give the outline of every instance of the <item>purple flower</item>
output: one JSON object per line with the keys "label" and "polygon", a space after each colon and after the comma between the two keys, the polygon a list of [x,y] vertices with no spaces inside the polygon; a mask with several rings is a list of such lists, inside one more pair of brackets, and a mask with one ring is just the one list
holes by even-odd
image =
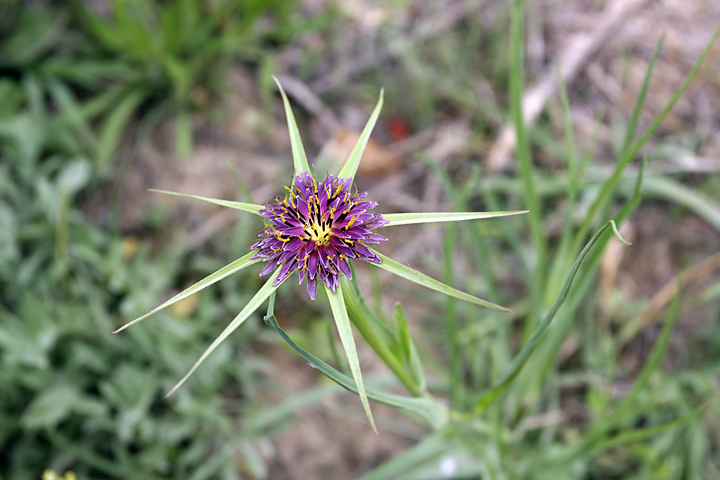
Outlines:
{"label": "purple flower", "polygon": [[295,177],[292,187],[285,187],[288,192],[282,200],[269,204],[259,212],[267,219],[265,230],[258,236],[262,238],[250,248],[258,250],[252,258],[261,258],[268,265],[261,271],[261,276],[271,273],[278,265],[282,268],[272,285],[279,286],[292,272],[297,271],[300,285],[306,278],[308,292],[312,300],[316,298],[318,280],[335,292],[339,284],[339,277],[343,274],[353,279],[348,259],[360,260],[380,264],[382,259],[367,247],[388,239],[372,230],[388,223],[380,214],[366,213],[378,203],[365,200],[366,193],[350,193],[352,179],[335,178],[331,174],[321,183],[307,173],[302,172]]}
{"label": "purple flower", "polygon": [[324,284],[330,305],[358,392],[369,420],[375,428],[362,378],[358,358],[343,295],[342,274],[352,279],[349,260],[368,261],[389,272],[441,293],[482,306],[508,312],[505,308],[456,289],[403,265],[368,246],[388,240],[372,230],[381,227],[436,222],[455,222],[520,214],[524,211],[495,212],[394,213],[382,215],[368,212],[377,203],[365,200],[366,194],[350,191],[362,155],[383,103],[382,93],[368,123],[337,177],[330,175],[320,183],[313,177],[288,100],[278,81],[288,121],[295,175],[292,186],[285,187],[288,192],[283,199],[265,206],[163,191],[159,192],[193,198],[262,216],[265,220],[265,228],[249,253],[204,278],[149,312],[125,324],[112,333],[117,333],[242,269],[261,261],[267,263],[260,275],[273,272],[271,277],[206,350],[185,376],[170,390],[169,395],[179,388],[216,348],[256,310],[296,270],[301,284],[305,279],[310,297],[315,300],[319,280]]}

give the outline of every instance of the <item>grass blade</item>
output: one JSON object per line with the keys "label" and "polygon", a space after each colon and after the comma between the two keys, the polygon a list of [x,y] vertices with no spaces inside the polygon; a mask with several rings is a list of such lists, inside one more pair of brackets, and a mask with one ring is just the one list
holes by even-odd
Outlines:
{"label": "grass blade", "polygon": [[702,404],[690,413],[675,420],[658,425],[621,432],[621,433],[596,445],[593,451],[600,451],[632,443],[638,442],[647,438],[658,434],[675,427],[681,426],[696,417],[706,407]]}
{"label": "grass blade", "polygon": [[681,182],[668,177],[656,176],[646,179],[642,190],[643,194],[649,197],[661,198],[664,200],[670,200],[690,210],[701,217],[716,229],[720,230],[720,208],[718,208],[718,202],[717,197],[713,198],[706,194],[695,188],[689,187]]}
{"label": "grass blade", "polygon": [[380,93],[379,99],[373,112],[354,147],[340,172],[338,175],[341,178],[354,178],[361,160],[361,158],[370,136],[378,118],[383,105],[384,95],[384,89],[382,89]]}
{"label": "grass blade", "polygon": [[111,333],[116,334],[156,313],[161,310],[194,294],[248,266],[260,261],[262,259],[251,259],[255,252],[253,251],[209,275],[185,290],[181,292],[146,314],[131,321]]}
{"label": "grass blade", "polygon": [[516,131],[517,147],[517,164],[523,187],[523,195],[526,205],[530,210],[528,217],[531,237],[537,259],[534,292],[537,303],[541,300],[539,296],[546,273],[545,265],[547,248],[541,215],[540,201],[535,188],[534,173],[530,151],[530,146],[525,127],[522,108],[522,91],[524,79],[523,60],[523,29],[524,1],[516,0],[512,13],[510,48],[510,77],[509,81],[510,97],[509,101],[513,123]]}
{"label": "grass blade", "polygon": [[119,144],[124,128],[139,105],[145,97],[145,92],[141,89],[136,89],[126,93],[112,112],[106,118],[100,130],[99,135],[97,158],[98,166],[102,169],[108,168],[114,154]]}
{"label": "grass blade", "polygon": [[[597,421],[590,429],[581,442],[576,445],[562,461],[566,461],[586,454],[591,451],[599,449],[604,444],[609,447],[616,443],[623,443],[633,439],[632,435],[626,438],[621,434],[613,438],[606,439],[606,434],[619,425],[628,420],[630,415],[635,412],[635,400],[640,392],[646,385],[651,375],[659,365],[661,359],[669,342],[671,331],[677,316],[680,294],[680,287],[677,292],[669,309],[665,323],[647,361],[638,375],[630,391],[623,399],[612,414]],[[653,427],[644,434],[648,435],[656,433],[652,428],[663,428],[662,424],[660,427]],[[675,422],[670,422],[666,427],[674,426]],[[676,422],[684,421],[687,419],[681,419]],[[641,435],[638,431],[634,433]]]}
{"label": "grass blade", "polygon": [[372,249],[370,249],[381,258],[382,263],[375,265],[389,272],[411,281],[417,284],[455,298],[462,300],[481,306],[505,312],[511,312],[511,310],[461,291],[447,285],[424,274],[402,264]]}
{"label": "grass blade", "polygon": [[376,434],[377,430],[371,411],[360,368],[359,360],[350,324],[350,322],[343,298],[342,287],[338,285],[337,289],[334,293],[329,287],[325,286],[326,291],[343,347],[345,351],[352,375],[354,379],[360,399],[368,419]]}
{"label": "grass blade", "polygon": [[181,110],[176,114],[175,133],[174,139],[175,147],[175,152],[177,156],[183,159],[188,159],[191,155],[193,151],[193,132],[190,112],[186,110]]}
{"label": "grass blade", "polygon": [[718,27],[701,55],[686,76],[683,82],[663,109],[653,120],[650,125],[636,141],[622,153],[610,178],[604,183],[598,196],[591,206],[575,238],[575,245],[580,245],[595,216],[601,207],[606,204],[615,191],[625,168],[632,160],[657,129],[682,95],[698,72],[708,55],[720,32]]}
{"label": "grass blade", "polygon": [[[460,442],[460,437],[455,435],[449,434],[445,431],[441,430],[430,434],[408,449],[379,466],[356,480],[387,480],[396,479],[401,477],[408,478],[405,474],[418,466],[430,461],[436,460],[439,456],[446,452],[451,451],[457,448],[457,443]],[[444,476],[444,478],[458,478],[456,477]]]}
{"label": "grass blade", "polygon": [[402,353],[405,361],[421,391],[426,390],[426,381],[421,361],[416,347],[410,334],[408,321],[401,304],[396,302],[393,310],[394,322]]}
{"label": "grass blade", "polygon": [[384,227],[392,226],[440,222],[451,222],[472,220],[503,217],[522,214],[530,212],[527,209],[520,211],[475,212],[448,212],[412,213],[405,213],[383,214],[382,217],[389,222]]}
{"label": "grass blade", "polygon": [[224,200],[181,193],[155,189],[150,189],[150,191],[170,195],[195,199],[218,205],[240,210],[262,216],[259,211],[265,207],[260,205]]}
{"label": "grass blade", "polygon": [[664,36],[660,38],[652,55],[637,99],[632,112],[630,121],[629,121],[620,151],[623,152],[629,148],[637,130],[637,127],[643,107],[644,107],[651,76],[654,66],[662,48],[664,41]]}
{"label": "grass blade", "polygon": [[235,331],[270,295],[278,289],[282,283],[274,287],[273,283],[277,277],[280,269],[278,268],[270,277],[266,283],[261,287],[255,295],[240,312],[212,343],[205,351],[181,380],[166,394],[166,398],[171,396],[195,371],[215,349]]}
{"label": "grass blade", "polygon": [[289,129],[294,166],[295,175],[302,173],[306,173],[311,174],[311,172],[306,156],[298,128],[287,97],[277,77],[273,76],[272,78],[274,79],[281,93],[283,101]]}
{"label": "grass blade", "polygon": [[603,236],[609,228],[622,240],[617,231],[615,222],[611,220],[602,227],[592,238],[581,252],[565,282],[561,292],[552,308],[543,321],[538,327],[516,358],[507,373],[479,398],[475,406],[475,415],[480,415],[501,395],[506,391],[512,381],[520,372],[532,353],[538,345],[543,335],[567,297],[569,290],[578,271],[585,258],[593,247]]}

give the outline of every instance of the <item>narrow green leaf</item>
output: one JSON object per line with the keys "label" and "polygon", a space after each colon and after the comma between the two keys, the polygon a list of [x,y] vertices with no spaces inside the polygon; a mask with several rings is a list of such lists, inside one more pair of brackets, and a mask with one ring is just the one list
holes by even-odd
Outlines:
{"label": "narrow green leaf", "polygon": [[622,431],[613,437],[603,441],[594,447],[592,451],[597,452],[624,445],[640,441],[668,430],[685,424],[699,414],[705,407],[705,405],[701,405],[688,414],[677,419],[658,425],[626,431]]}
{"label": "narrow green leaf", "polygon": [[527,210],[521,211],[508,211],[486,212],[441,212],[419,213],[405,213],[383,214],[383,219],[389,221],[384,227],[392,226],[427,223],[462,221],[502,217],[522,214],[530,212]]}
{"label": "narrow green leaf", "polygon": [[358,140],[345,163],[338,176],[342,178],[350,178],[354,179],[356,173],[369,138],[378,118],[383,105],[384,97],[384,89],[382,89],[380,93],[379,99],[373,112]]}
{"label": "narrow green leaf", "polygon": [[280,271],[279,267],[270,277],[266,283],[261,287],[255,295],[242,310],[204,352],[184,377],[166,394],[166,398],[171,396],[192,374],[219,345],[225,340],[274,292],[281,286],[272,286]]}
{"label": "narrow green leaf", "polygon": [[[663,429],[662,425],[658,427],[651,427],[645,431],[629,432],[627,436],[620,434],[614,437],[608,435],[613,429],[632,419],[633,415],[637,414],[637,399],[641,391],[645,388],[651,375],[658,367],[669,342],[671,332],[677,316],[680,294],[680,283],[678,289],[669,308],[663,329],[655,343],[649,357],[638,376],[629,392],[610,415],[599,418],[591,427],[582,440],[575,445],[563,459],[568,462],[573,458],[579,458],[593,451],[630,441],[637,441],[641,436],[654,434]],[[682,418],[673,422],[666,424],[668,428],[687,420],[687,418]]]}
{"label": "narrow green leaf", "polygon": [[610,416],[603,421],[608,423],[606,430],[612,428],[625,420],[636,411],[634,409],[635,400],[639,395],[642,390],[647,384],[651,375],[659,366],[669,342],[673,327],[677,316],[681,291],[681,283],[679,282],[675,295],[672,302],[669,307],[663,328],[653,346],[651,353],[645,362],[630,391],[623,399],[616,409]]}
{"label": "narrow green leaf", "polygon": [[[447,410],[429,397],[413,398],[390,394],[380,391],[368,385],[366,389],[368,397],[376,401],[398,409],[405,412],[435,430],[446,424],[448,419]],[[298,346],[279,326],[273,314],[273,298],[271,297],[267,315],[264,317],[265,323],[272,327],[284,340],[292,348],[314,367],[331,380],[352,393],[359,394],[355,381]]]}
{"label": "narrow green leaf", "polygon": [[[415,396],[420,396],[422,391],[410,372],[406,370],[395,334],[388,326],[383,319],[379,318],[368,306],[360,292],[355,281],[351,281],[344,275],[340,281],[343,288],[343,297],[350,320],[387,367],[393,372],[398,380]],[[354,270],[352,264],[350,268]]]}
{"label": "narrow green leaf", "polygon": [[348,314],[345,305],[342,292],[342,287],[338,285],[334,293],[329,287],[325,286],[326,291],[342,344],[346,354],[352,375],[355,381],[359,396],[368,419],[374,431],[377,433],[377,429],[373,418],[362,377],[358,356],[353,337]]}
{"label": "narrow green leaf", "polygon": [[286,95],[278,79],[273,74],[273,77],[281,93],[286,114],[291,142],[292,153],[293,157],[295,176],[303,172],[311,175],[311,172],[303,146],[299,131]]}
{"label": "narrow green leaf", "polygon": [[525,124],[522,101],[524,77],[524,48],[525,40],[523,36],[525,28],[524,24],[526,11],[522,0],[515,0],[511,18],[510,48],[509,57],[510,67],[509,90],[509,97],[510,112],[516,135],[516,156],[517,166],[521,181],[524,203],[531,211],[527,217],[537,267],[532,278],[531,295],[535,305],[539,310],[544,280],[547,278],[547,238],[544,228],[540,198],[537,193],[536,182],[536,174],[531,155],[530,144]]}
{"label": "narrow green leaf", "polygon": [[53,97],[63,112],[63,116],[83,141],[85,146],[92,150],[96,148],[96,139],[90,126],[83,115],[80,106],[70,90],[65,84],[51,79],[48,83],[49,90]]}
{"label": "narrow green leaf", "polygon": [[644,106],[647,93],[649,89],[649,84],[656,61],[659,57],[665,37],[663,35],[658,42],[652,55],[646,71],[640,91],[638,95],[626,130],[624,139],[621,147],[620,152],[624,152],[629,148],[637,130],[638,123]]}
{"label": "narrow green leaf", "polygon": [[262,205],[252,204],[232,201],[217,199],[206,197],[161,190],[155,189],[150,189],[149,191],[182,197],[190,198],[203,201],[214,204],[240,210],[262,216],[259,211],[265,207]]}
{"label": "narrow green leaf", "polygon": [[709,54],[720,32],[719,26],[713,34],[705,49],[687,74],[682,83],[664,107],[638,139],[622,152],[620,159],[616,163],[612,174],[602,185],[600,192],[588,210],[583,221],[574,238],[574,250],[582,243],[598,211],[610,201],[617,188],[625,169],[661,124],[688,87]]}
{"label": "narrow green leaf", "polygon": [[704,193],[699,189],[690,187],[673,178],[666,176],[654,176],[648,178],[643,185],[642,191],[644,195],[673,201],[692,211],[712,225],[716,229],[720,229],[720,210],[718,207],[717,197]]}
{"label": "narrow green leaf", "polygon": [[514,360],[507,373],[479,398],[475,407],[475,414],[480,415],[501,395],[506,391],[512,381],[520,372],[532,353],[538,345],[542,336],[545,332],[567,297],[569,290],[580,267],[592,248],[603,236],[608,229],[617,232],[615,222],[610,220],[596,233],[586,245],[575,262],[553,307]]}
{"label": "narrow green leaf", "polygon": [[375,265],[392,273],[425,287],[456,298],[481,306],[505,312],[511,312],[511,310],[488,301],[479,298],[451,287],[411,268],[401,264],[382,254],[372,249],[370,249],[381,258],[382,263]]}
{"label": "narrow green leaf", "polygon": [[99,138],[97,158],[98,166],[102,168],[107,168],[119,144],[124,128],[129,121],[132,115],[137,107],[145,97],[145,92],[140,89],[136,89],[129,92],[121,99],[116,107],[106,118],[99,132]]}
{"label": "narrow green leaf", "polygon": [[[430,433],[422,438],[419,442],[368,472],[356,480],[388,480],[417,478],[413,476],[408,476],[408,472],[414,472],[418,467],[431,462],[438,462],[438,457],[449,452],[454,452],[458,448],[458,444],[463,437],[453,432],[449,432],[445,429]],[[440,478],[461,478],[451,475],[443,474]],[[426,475],[419,478],[428,479]],[[476,474],[473,478],[479,478]]]}
{"label": "narrow green leaf", "polygon": [[421,391],[424,391],[426,387],[426,381],[421,361],[414,343],[410,334],[408,321],[401,304],[396,302],[393,312],[397,334],[403,355],[406,362]]}
{"label": "narrow green leaf", "polygon": [[250,265],[258,262],[262,259],[251,259],[255,252],[255,250],[218,270],[173,297],[148,313],[131,321],[111,333],[116,334],[154,314],[163,309],[188,297]]}
{"label": "narrow green leaf", "polygon": [[191,116],[188,111],[182,110],[176,115],[175,134],[175,152],[178,157],[185,159],[189,158],[193,150],[193,133],[192,129]]}

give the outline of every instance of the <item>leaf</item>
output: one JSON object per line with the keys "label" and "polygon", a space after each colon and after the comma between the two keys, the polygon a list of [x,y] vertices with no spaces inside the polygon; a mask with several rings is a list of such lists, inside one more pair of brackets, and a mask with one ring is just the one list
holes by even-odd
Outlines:
{"label": "leaf", "polygon": [[[416,380],[405,367],[399,342],[394,333],[388,326],[385,319],[379,317],[371,311],[361,294],[355,281],[351,281],[344,275],[340,281],[343,288],[343,295],[349,318],[353,324],[380,358],[402,384],[415,396],[422,396],[422,390]],[[354,270],[351,262],[350,267]]]}
{"label": "leaf", "polygon": [[662,424],[649,427],[640,428],[627,431],[621,431],[615,436],[600,443],[593,448],[593,452],[597,452],[640,441],[663,432],[672,428],[680,426],[688,422],[704,410],[705,406],[704,404],[695,409],[690,413],[679,418]]}
{"label": "leaf", "polygon": [[475,406],[475,414],[480,415],[501,395],[505,392],[512,381],[519,373],[539,343],[542,336],[552,321],[560,307],[564,302],[575,277],[581,265],[592,248],[602,237],[609,228],[620,238],[614,221],[610,220],[596,233],[586,245],[575,262],[553,307],[514,360],[507,373],[479,398]]}
{"label": "leaf", "polygon": [[29,430],[37,429],[42,427],[49,428],[53,428],[72,413],[74,403],[78,398],[78,393],[71,385],[65,384],[59,384],[45,390],[37,395],[23,413],[22,418],[22,425]]}
{"label": "leaf", "polygon": [[272,285],[280,271],[279,267],[271,276],[267,282],[261,287],[255,295],[241,311],[211,344],[181,380],[166,394],[166,398],[170,397],[195,371],[220,344],[225,340],[273,293],[277,290],[284,280],[276,286]]}
{"label": "leaf", "polygon": [[384,95],[384,89],[382,89],[376,106],[360,136],[356,144],[350,154],[343,167],[338,175],[341,178],[354,178],[360,163],[364,151],[372,131],[378,118],[383,105]]}
{"label": "leaf", "polygon": [[302,143],[301,137],[288,100],[286,95],[278,79],[273,74],[273,78],[278,86],[282,97],[286,114],[291,142],[292,151],[295,175],[302,173],[312,174],[311,172]]}
{"label": "leaf", "polygon": [[533,277],[530,286],[531,298],[538,308],[540,296],[536,293],[542,290],[542,283],[547,279],[547,239],[542,219],[541,201],[537,191],[537,178],[530,150],[530,144],[524,119],[523,106],[523,84],[525,77],[523,47],[526,41],[523,37],[524,29],[524,21],[526,10],[522,1],[516,0],[512,8],[509,49],[509,65],[510,71],[509,86],[509,104],[512,123],[515,129],[516,147],[516,163],[522,186],[522,192],[525,206],[529,207],[530,212],[527,218],[532,243],[536,260],[536,273]]}
{"label": "leaf", "polygon": [[[447,428],[429,433],[411,447],[378,466],[356,480],[389,480],[415,478],[407,476],[409,471],[415,473],[417,467],[431,463],[438,463],[438,457],[449,452],[456,452],[459,446],[457,445],[463,437],[451,431]],[[460,478],[443,473],[442,476],[429,477],[425,476],[418,477],[423,479],[432,478]],[[469,478],[486,478],[474,475]],[[505,478],[501,476],[497,478]]]}
{"label": "leaf", "polygon": [[248,266],[260,261],[262,259],[251,259],[255,252],[253,251],[218,270],[181,292],[146,314],[131,321],[111,333],[116,334],[154,314],[159,311],[188,297]]}
{"label": "leaf", "polygon": [[175,152],[178,157],[185,159],[189,158],[193,150],[193,133],[190,113],[186,110],[182,110],[176,115],[175,134]]}
{"label": "leaf", "polygon": [[99,136],[97,156],[98,167],[107,168],[119,144],[125,126],[129,121],[132,115],[137,107],[145,97],[145,92],[141,89],[136,89],[127,93],[119,102],[113,111],[108,115],[99,131]]}
{"label": "leaf", "polygon": [[396,302],[393,312],[397,334],[404,359],[418,384],[421,391],[425,391],[426,383],[421,361],[414,343],[410,334],[408,322],[401,304]]}
{"label": "leaf", "polygon": [[355,381],[359,396],[368,419],[374,431],[377,435],[377,429],[373,418],[362,377],[359,361],[348,315],[343,298],[342,287],[338,285],[334,293],[329,287],[325,286],[326,291],[343,347],[345,351],[352,375]]}
{"label": "leaf", "polygon": [[155,189],[150,189],[149,191],[170,195],[195,199],[218,205],[240,210],[262,216],[260,212],[265,206],[259,205],[239,202],[217,199],[206,197],[161,190]]}
{"label": "leaf", "polygon": [[[581,245],[589,228],[597,213],[602,207],[607,205],[618,186],[625,168],[636,156],[643,146],[659,127],[688,87],[690,83],[699,71],[702,65],[709,54],[720,32],[719,26],[713,34],[705,49],[685,77],[682,83],[665,106],[657,115],[638,139],[622,152],[616,164],[612,174],[603,184],[597,196],[586,213],[585,218],[575,237],[575,245]],[[653,66],[651,62],[649,69]]]}
{"label": "leaf", "polygon": [[479,298],[451,287],[420,272],[399,263],[373,249],[370,249],[381,258],[382,263],[375,265],[399,276],[425,287],[456,298],[481,306],[505,312],[511,312],[511,310],[488,301]]}
{"label": "leaf", "polygon": [[62,111],[62,116],[66,122],[70,125],[86,146],[92,149],[96,149],[96,140],[90,126],[83,115],[80,107],[70,90],[65,84],[54,80],[50,80],[48,86],[50,92]]}
{"label": "leaf", "polygon": [[[411,398],[382,392],[368,385],[366,389],[368,397],[376,401],[404,411],[433,429],[439,428],[447,423],[448,418],[446,409],[430,398]],[[266,324],[272,327],[283,339],[288,345],[309,362],[309,364],[340,386],[353,393],[358,394],[356,383],[350,378],[298,346],[279,326],[273,314],[273,298],[271,298],[267,314],[264,318]]]}
{"label": "leaf", "polygon": [[384,227],[393,226],[415,224],[441,222],[450,222],[492,218],[502,217],[523,214],[528,212],[527,209],[522,211],[475,212],[445,212],[415,213],[404,213],[382,214],[382,218],[390,223],[384,225]]}

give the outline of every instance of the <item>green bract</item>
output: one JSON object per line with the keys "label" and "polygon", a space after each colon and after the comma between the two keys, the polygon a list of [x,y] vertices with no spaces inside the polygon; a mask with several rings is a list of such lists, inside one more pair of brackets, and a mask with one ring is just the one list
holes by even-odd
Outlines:
{"label": "green bract", "polygon": [[[374,430],[375,426],[368,402],[368,396],[363,382],[346,303],[344,298],[342,282],[336,282],[329,286],[326,282],[325,287],[353,378],[367,416]],[[287,277],[287,267],[277,266],[268,280],[252,299],[207,349],[190,370],[170,391],[167,396],[175,392],[217,347],[276,291]],[[374,250],[368,249],[380,259],[374,264],[392,273],[425,287],[467,302],[508,313],[508,309],[458,290],[399,263]],[[402,213],[382,215],[383,227],[434,222],[449,222],[517,215],[527,211],[505,211],[498,212]],[[113,333],[117,333],[159,311],[250,265],[267,259],[257,258],[258,250],[253,251],[210,275],[172,298],[150,312],[124,325]],[[355,147],[337,176],[352,184],[365,147],[382,108],[383,96],[382,91],[379,100]],[[312,175],[304,150],[296,123],[287,98],[276,78],[280,90],[287,117],[293,155],[295,175]],[[270,207],[157,190],[158,192],[188,197],[261,215]],[[315,248],[314,236],[308,235],[311,248]],[[298,227],[298,239],[302,239],[302,228]],[[289,242],[288,238],[282,238],[282,242]],[[335,272],[340,276],[344,276],[344,272]],[[330,191],[327,196],[332,200]],[[335,211],[327,205],[329,211]],[[345,259],[352,260],[352,256]]]}

